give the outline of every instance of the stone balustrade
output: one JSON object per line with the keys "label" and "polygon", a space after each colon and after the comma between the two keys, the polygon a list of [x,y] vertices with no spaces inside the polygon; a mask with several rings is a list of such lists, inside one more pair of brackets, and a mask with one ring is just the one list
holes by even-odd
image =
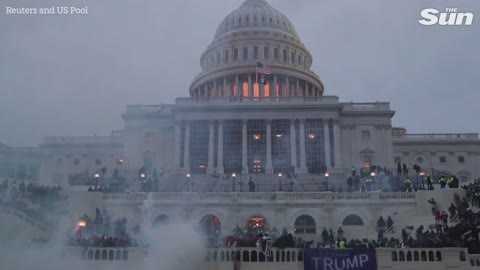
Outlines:
{"label": "stone balustrade", "polygon": [[[399,203],[415,203],[415,193],[393,192],[367,192],[344,193],[320,192],[251,192],[213,193],[198,193],[192,192],[190,193],[184,192],[182,193],[153,193],[153,200],[159,203],[164,202],[193,202],[238,203],[256,203],[260,202],[264,203],[285,202],[293,203],[312,202],[328,204],[345,203],[350,203],[353,201],[382,204],[386,202]],[[143,202],[147,197],[147,193],[107,193],[103,195],[103,199],[107,202],[125,201],[137,203]]]}
{"label": "stone balustrade", "polygon": [[[378,269],[434,269],[438,270],[445,269],[477,269],[480,265],[480,255],[472,254],[467,254],[467,250],[462,248],[378,248],[376,251]],[[278,269],[303,270],[303,250],[294,248],[281,249],[273,248],[271,257],[266,257],[260,248],[220,248],[216,249],[206,249],[204,260],[201,264],[209,269],[231,269],[233,263],[241,265],[242,269]],[[149,257],[143,248],[138,247],[134,248],[104,248],[100,247],[84,248],[69,248],[64,252],[70,256],[76,255],[78,259],[90,263],[98,263],[104,265],[107,263],[122,265],[143,265],[144,261],[153,259],[156,257]]]}

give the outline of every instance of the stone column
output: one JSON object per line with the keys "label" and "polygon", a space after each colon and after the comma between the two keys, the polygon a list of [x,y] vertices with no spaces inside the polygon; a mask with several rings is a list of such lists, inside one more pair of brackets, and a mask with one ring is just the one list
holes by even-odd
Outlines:
{"label": "stone column", "polygon": [[325,119],[323,120],[324,124],[324,136],[325,154],[325,161],[327,169],[328,170],[332,169],[331,168],[331,160],[330,141],[329,130],[328,119]]}
{"label": "stone column", "polygon": [[208,154],[208,162],[207,173],[211,173],[215,170],[214,167],[214,121],[209,121],[209,135]]}
{"label": "stone column", "polygon": [[222,94],[224,97],[228,97],[230,95],[227,95],[227,81],[225,77],[224,76],[223,83]]}
{"label": "stone column", "polygon": [[296,134],[295,123],[295,119],[291,119],[290,122],[290,146],[291,166],[297,167],[296,150]]}
{"label": "stone column", "polygon": [[218,134],[217,161],[217,171],[219,174],[223,174],[224,173],[223,160],[223,120],[219,120],[218,123]]}
{"label": "stone column", "polygon": [[287,97],[291,97],[290,86],[289,78],[287,76],[285,82],[285,87],[286,95]]}
{"label": "stone column", "polygon": [[213,80],[213,92],[212,97],[217,97],[217,87],[216,80]]}
{"label": "stone column", "polygon": [[272,157],[272,145],[271,126],[271,119],[266,119],[266,165],[266,174],[273,174]]}
{"label": "stone column", "polygon": [[184,151],[184,170],[185,172],[189,172],[190,170],[190,165],[189,160],[190,162],[190,121],[186,121],[185,124],[185,132]]}
{"label": "stone column", "polygon": [[334,155],[335,169],[339,170],[343,169],[342,159],[341,152],[341,148],[340,150],[341,144],[340,142],[341,138],[339,120],[335,120],[333,124],[333,129],[334,149]]}
{"label": "stone column", "polygon": [[242,165],[243,169],[242,174],[247,174],[249,170],[248,168],[247,155],[247,124],[248,120],[242,120]]}
{"label": "stone column", "polygon": [[270,95],[275,98],[277,98],[278,97],[277,92],[277,77],[278,76],[274,75],[274,79],[273,86],[270,91],[271,91]]}
{"label": "stone column", "polygon": [[237,74],[235,78],[236,92],[236,97],[239,97],[237,98],[241,97],[242,94],[242,90],[240,86],[239,80],[239,76]]}
{"label": "stone column", "polygon": [[180,124],[176,122],[175,124],[174,131],[174,169],[178,171],[180,168],[181,148],[181,139],[182,141],[181,134],[181,129]]}
{"label": "stone column", "polygon": [[306,145],[305,138],[305,119],[300,119],[299,124],[300,147],[300,162],[299,173],[307,173],[308,171],[306,164]]}
{"label": "stone column", "polygon": [[250,73],[248,76],[248,95],[249,97],[247,98],[252,99],[253,95],[253,91],[252,76]]}
{"label": "stone column", "polygon": [[300,80],[298,79],[296,79],[296,96],[300,96],[301,95],[300,86]]}

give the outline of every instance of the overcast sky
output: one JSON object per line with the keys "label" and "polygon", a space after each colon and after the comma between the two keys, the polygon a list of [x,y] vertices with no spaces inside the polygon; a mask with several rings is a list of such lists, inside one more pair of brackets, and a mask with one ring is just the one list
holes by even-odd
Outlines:
{"label": "overcast sky", "polygon": [[[121,116],[127,104],[158,104],[173,103],[175,98],[188,95],[188,86],[200,70],[199,57],[212,40],[217,27],[226,15],[241,5],[244,0],[101,0],[65,0],[61,1],[33,0],[0,0],[0,142],[15,146],[37,145],[44,136],[109,135],[111,130],[124,128]],[[343,102],[389,101],[396,112],[393,121],[394,126],[405,126],[410,133],[431,132],[479,132],[480,68],[480,0],[464,0],[269,0],[272,5],[289,17],[307,48],[311,51],[314,60],[312,68],[324,82],[326,95],[338,95]],[[422,8],[435,8],[442,11],[447,7],[458,7],[460,11],[470,11],[476,15],[472,26],[422,26],[418,22]],[[88,6],[88,15],[5,15],[6,7],[48,7],[53,6]]]}

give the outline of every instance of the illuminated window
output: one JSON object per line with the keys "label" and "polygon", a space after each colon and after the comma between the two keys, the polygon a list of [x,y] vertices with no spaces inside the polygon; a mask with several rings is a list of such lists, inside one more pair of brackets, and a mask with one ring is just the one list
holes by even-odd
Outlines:
{"label": "illuminated window", "polygon": [[[249,168],[254,168],[256,165],[255,173],[264,173],[264,162],[266,159],[266,125],[264,120],[249,120],[247,124],[247,134],[248,138],[247,143],[247,164]],[[260,162],[254,162],[258,160]]]}
{"label": "illuminated window", "polygon": [[209,126],[208,121],[192,121],[190,131],[190,157],[191,173],[206,173],[206,164],[208,164],[208,153],[209,131]]}
{"label": "illuminated window", "polygon": [[263,217],[259,216],[251,217],[248,223],[248,227],[252,229],[263,229],[267,228],[265,219]]}
{"label": "illuminated window", "polygon": [[[305,133],[307,134],[306,147],[306,160],[309,173],[323,173],[325,166],[325,155],[324,136],[323,138],[324,130],[323,126],[324,124],[321,120],[315,119],[310,119],[305,121]],[[307,135],[315,135],[309,137]]]}
{"label": "illuminated window", "polygon": [[283,171],[290,167],[290,139],[289,141],[290,124],[289,120],[273,120],[271,125],[272,135],[272,163],[275,174],[276,173]]}
{"label": "illuminated window", "polygon": [[213,215],[208,215],[203,217],[200,221],[200,228],[203,233],[208,236],[212,236],[214,235],[219,236],[221,228],[221,223],[218,217],[217,217]]}

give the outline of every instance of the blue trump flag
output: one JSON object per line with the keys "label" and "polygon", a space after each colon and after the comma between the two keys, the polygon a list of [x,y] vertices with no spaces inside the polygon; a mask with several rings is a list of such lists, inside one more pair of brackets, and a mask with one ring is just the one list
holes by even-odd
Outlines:
{"label": "blue trump flag", "polygon": [[375,249],[304,249],[304,270],[377,270],[377,265]]}

